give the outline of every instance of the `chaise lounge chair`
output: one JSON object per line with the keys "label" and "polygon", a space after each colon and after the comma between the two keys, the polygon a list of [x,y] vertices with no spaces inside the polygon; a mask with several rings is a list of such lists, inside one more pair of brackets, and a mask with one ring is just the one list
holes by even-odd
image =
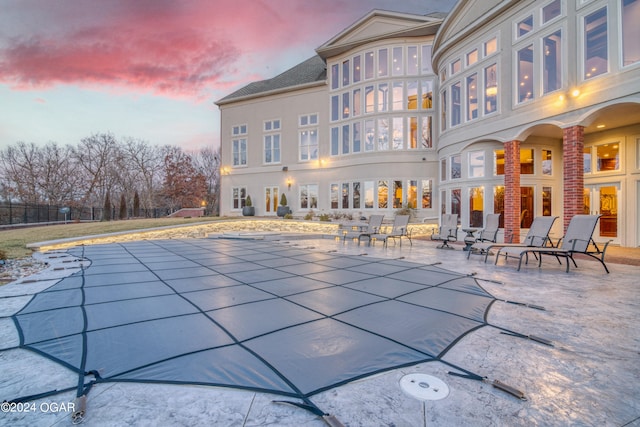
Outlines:
{"label": "chaise lounge chair", "polygon": [[443,243],[440,245],[436,248],[443,249],[454,249],[447,243],[457,241],[458,214],[443,214],[442,217],[441,224],[438,231],[433,233],[431,236],[431,240],[436,241],[440,241]]}
{"label": "chaise lounge chair", "polygon": [[[465,243],[470,244],[469,250],[467,252],[467,259],[470,255],[473,252],[474,244],[479,243],[488,243],[486,244],[496,243],[497,238],[497,234],[499,230],[499,222],[500,214],[487,214],[485,221],[485,228],[481,230],[478,236],[474,239],[467,240],[465,237]],[[477,253],[482,253],[480,250],[480,252],[476,250]]]}
{"label": "chaise lounge chair", "polygon": [[382,224],[384,219],[384,215],[370,215],[367,228],[366,230],[349,231],[343,234],[343,240],[345,240],[348,238],[358,238],[358,244],[360,244],[362,238],[366,237],[370,242],[372,234],[379,233]]}
{"label": "chaise lounge chair", "polygon": [[607,273],[610,273],[604,261],[605,252],[608,245],[611,241],[606,242],[601,250],[592,238],[597,222],[601,215],[575,215],[571,220],[569,224],[565,235],[560,241],[556,247],[524,247],[518,248],[512,247],[500,249],[496,258],[503,251],[506,255],[519,258],[518,271],[520,270],[523,259],[528,263],[528,255],[533,253],[539,260],[539,267],[542,265],[542,255],[550,255],[555,257],[559,260],[560,256],[566,258],[566,272],[569,272],[569,258],[573,263],[576,268],[578,268],[574,258],[574,254],[583,254],[591,257],[599,261],[602,265]]}
{"label": "chaise lounge chair", "polygon": [[393,239],[395,245],[395,240],[396,238],[400,239],[400,247],[402,244],[402,237],[408,238],[412,247],[412,243],[410,233],[408,229],[408,225],[410,217],[409,215],[395,215],[394,222],[391,231],[388,233],[377,233],[369,235],[369,244],[371,244],[371,241],[380,240],[384,240],[384,247],[387,247],[387,243],[389,239]]}
{"label": "chaise lounge chair", "polygon": [[497,249],[507,247],[514,247],[518,248],[525,247],[537,247],[552,246],[549,234],[553,224],[557,218],[556,216],[537,216],[534,220],[523,242],[521,243],[511,243],[477,242],[472,245],[469,252],[474,251],[477,253],[485,255],[485,262],[486,262],[489,254],[492,249]]}

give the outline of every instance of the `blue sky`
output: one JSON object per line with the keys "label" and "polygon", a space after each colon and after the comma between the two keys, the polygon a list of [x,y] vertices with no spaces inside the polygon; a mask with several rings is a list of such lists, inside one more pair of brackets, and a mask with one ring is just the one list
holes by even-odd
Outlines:
{"label": "blue sky", "polygon": [[272,77],[313,55],[315,49],[373,9],[380,9],[421,14],[450,11],[456,0],[326,0],[319,2],[304,0],[111,0],[98,2],[81,0],[0,0],[0,100],[0,150],[19,141],[44,144],[50,141],[74,145],[82,138],[96,133],[111,132],[117,137],[132,137],[160,145],[178,145],[189,151],[219,144],[219,111],[213,102],[253,81]]}

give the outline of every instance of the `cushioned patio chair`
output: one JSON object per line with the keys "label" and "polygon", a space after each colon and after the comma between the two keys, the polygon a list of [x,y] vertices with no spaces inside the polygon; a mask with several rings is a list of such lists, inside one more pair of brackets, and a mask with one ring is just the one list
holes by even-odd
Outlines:
{"label": "cushioned patio chair", "polygon": [[515,243],[507,242],[503,243],[491,242],[477,242],[472,245],[469,252],[474,251],[477,253],[485,255],[485,263],[491,250],[499,249],[505,247],[537,247],[552,246],[552,243],[549,237],[549,233],[557,217],[555,216],[537,216],[533,221],[530,228],[522,243]]}
{"label": "cushioned patio chair", "polygon": [[373,241],[382,240],[384,243],[384,247],[387,247],[387,243],[389,239],[393,239],[395,245],[395,240],[396,238],[400,240],[400,247],[402,244],[402,237],[408,238],[411,246],[412,246],[411,236],[408,229],[408,225],[410,217],[409,215],[396,215],[393,222],[392,229],[387,233],[379,233],[371,234],[370,237],[369,244]]}
{"label": "cushioned patio chair", "polygon": [[458,218],[458,214],[442,214],[441,224],[438,230],[431,235],[431,240],[436,241],[440,241],[443,243],[440,245],[436,248],[443,249],[454,249],[448,243],[457,241]]}
{"label": "cushioned patio chair", "polygon": [[469,241],[465,237],[465,243],[472,245],[467,252],[467,259],[472,252],[481,253],[474,249],[473,244],[478,243],[496,243],[497,239],[497,234],[499,230],[499,224],[500,214],[487,214],[485,221],[485,227],[481,230],[476,238]]}
{"label": "cushioned patio chair", "polygon": [[523,259],[527,262],[529,254],[536,255],[539,261],[539,268],[542,263],[542,255],[549,255],[557,258],[564,257],[566,260],[566,272],[569,272],[569,259],[577,267],[574,257],[575,254],[581,254],[589,256],[599,261],[602,265],[607,273],[610,273],[604,261],[605,253],[607,247],[611,241],[606,242],[602,250],[592,238],[596,225],[601,215],[575,215],[571,220],[564,236],[558,243],[557,247],[526,247],[518,248],[514,247],[506,248],[501,248],[498,255],[503,252],[509,256],[519,258],[518,271],[520,270]]}

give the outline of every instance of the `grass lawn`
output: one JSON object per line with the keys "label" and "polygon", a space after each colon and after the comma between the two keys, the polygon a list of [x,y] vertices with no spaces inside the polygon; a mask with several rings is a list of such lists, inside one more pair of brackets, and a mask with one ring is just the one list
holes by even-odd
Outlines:
{"label": "grass lawn", "polygon": [[105,222],[73,223],[0,230],[0,251],[4,251],[8,259],[24,258],[31,255],[31,250],[26,248],[26,244],[52,240],[109,233],[160,227],[175,226],[203,222],[215,221],[221,219],[217,217],[201,217],[197,218],[167,218],[122,220]]}

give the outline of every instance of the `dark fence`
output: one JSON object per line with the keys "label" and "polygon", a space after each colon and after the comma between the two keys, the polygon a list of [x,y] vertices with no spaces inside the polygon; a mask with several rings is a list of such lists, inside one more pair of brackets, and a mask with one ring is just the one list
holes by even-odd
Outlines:
{"label": "dark fence", "polygon": [[[103,208],[95,207],[75,207],[44,205],[39,205],[5,202],[0,202],[0,225],[12,225],[54,222],[77,221],[98,221],[103,219]],[[166,216],[169,212],[166,208],[157,208],[153,209],[140,209],[140,217],[151,218],[157,218]],[[111,218],[115,220],[119,219],[119,209],[113,208],[111,214]],[[127,218],[133,217],[132,209],[128,210]]]}

